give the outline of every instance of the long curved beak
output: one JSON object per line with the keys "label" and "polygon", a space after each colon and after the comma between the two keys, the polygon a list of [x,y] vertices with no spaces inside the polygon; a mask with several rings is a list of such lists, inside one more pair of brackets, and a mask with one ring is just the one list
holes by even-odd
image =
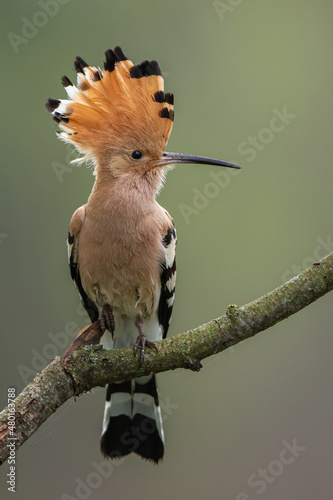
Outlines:
{"label": "long curved beak", "polygon": [[220,160],[207,157],[178,153],[164,152],[158,163],[159,166],[170,164],[188,163],[201,164],[221,166],[239,169],[242,167],[229,163]]}

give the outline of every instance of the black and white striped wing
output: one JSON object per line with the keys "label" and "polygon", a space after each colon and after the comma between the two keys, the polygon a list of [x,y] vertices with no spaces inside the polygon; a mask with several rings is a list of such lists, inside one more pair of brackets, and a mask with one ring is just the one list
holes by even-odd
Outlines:
{"label": "black and white striped wing", "polygon": [[68,258],[71,276],[76,285],[81,298],[82,303],[88,314],[92,323],[98,320],[99,315],[97,306],[91,299],[86,292],[83,287],[78,267],[78,249],[79,235],[85,216],[85,206],[81,206],[74,214],[71,220],[68,235],[67,245],[68,249]]}
{"label": "black and white striped wing", "polygon": [[175,295],[176,273],[176,244],[177,240],[175,227],[172,221],[172,226],[169,227],[162,241],[165,251],[165,258],[161,270],[161,293],[159,303],[158,314],[159,322],[163,330],[163,338],[166,337],[170,323]]}

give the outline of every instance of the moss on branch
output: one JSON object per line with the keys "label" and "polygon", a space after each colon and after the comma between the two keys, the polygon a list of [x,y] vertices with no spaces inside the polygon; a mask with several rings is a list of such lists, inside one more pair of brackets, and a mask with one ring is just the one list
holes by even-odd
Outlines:
{"label": "moss on branch", "polygon": [[[226,349],[270,327],[307,306],[333,289],[333,252],[278,288],[243,306],[230,305],[224,315],[201,326],[157,343],[159,350],[158,354],[152,349],[147,350],[144,363],[140,367],[138,359],[133,357],[133,349],[130,347],[112,351],[105,350],[99,345],[86,345],[75,350],[65,359],[57,357],[40,373],[34,379],[15,400],[15,427],[16,447],[20,447],[60,406],[73,396],[77,396],[98,386],[104,386],[108,383],[179,368],[185,368],[197,371],[201,368],[201,360]],[[0,465],[8,458],[9,452],[7,445],[9,435],[8,420],[9,410],[7,408],[0,413]],[[88,330],[92,339],[100,338],[99,321],[79,332],[86,339]]]}

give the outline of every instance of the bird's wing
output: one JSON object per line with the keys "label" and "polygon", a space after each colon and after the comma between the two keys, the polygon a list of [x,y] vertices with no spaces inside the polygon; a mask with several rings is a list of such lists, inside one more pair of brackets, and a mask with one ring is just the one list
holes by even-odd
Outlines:
{"label": "bird's wing", "polygon": [[164,249],[164,260],[161,267],[161,291],[158,310],[158,314],[159,322],[163,330],[163,338],[166,337],[171,319],[172,312],[175,295],[176,271],[176,243],[177,239],[175,226],[169,214],[166,214],[170,217],[170,222],[166,230],[162,236],[162,242]]}
{"label": "bird's wing", "polygon": [[92,322],[97,321],[99,317],[98,309],[96,305],[88,295],[84,289],[81,280],[78,264],[79,240],[79,235],[85,219],[85,204],[75,211],[72,217],[70,224],[67,243],[68,249],[68,257],[71,276],[76,285],[81,298],[82,303],[86,310]]}

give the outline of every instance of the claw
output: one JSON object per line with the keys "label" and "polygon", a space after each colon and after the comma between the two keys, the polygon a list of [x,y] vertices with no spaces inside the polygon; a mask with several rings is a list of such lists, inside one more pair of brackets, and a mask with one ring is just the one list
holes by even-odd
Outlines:
{"label": "claw", "polygon": [[114,317],[112,311],[111,307],[107,304],[103,307],[101,314],[100,321],[100,327],[103,332],[107,329],[107,330],[111,332],[113,338],[115,327]]}
{"label": "claw", "polygon": [[144,336],[139,335],[133,349],[134,355],[135,356],[138,349],[140,349],[140,364],[142,364],[144,360],[145,351],[146,345],[147,347],[151,347],[154,348],[158,353],[158,349],[157,346],[155,342],[150,341]]}
{"label": "claw", "polygon": [[135,323],[138,329],[139,333],[135,344],[133,350],[134,356],[136,356],[136,353],[139,348],[140,350],[140,365],[142,364],[144,360],[145,350],[146,347],[151,347],[155,349],[158,353],[158,349],[156,343],[148,340],[143,331],[142,324],[142,320],[139,318],[137,318]]}

